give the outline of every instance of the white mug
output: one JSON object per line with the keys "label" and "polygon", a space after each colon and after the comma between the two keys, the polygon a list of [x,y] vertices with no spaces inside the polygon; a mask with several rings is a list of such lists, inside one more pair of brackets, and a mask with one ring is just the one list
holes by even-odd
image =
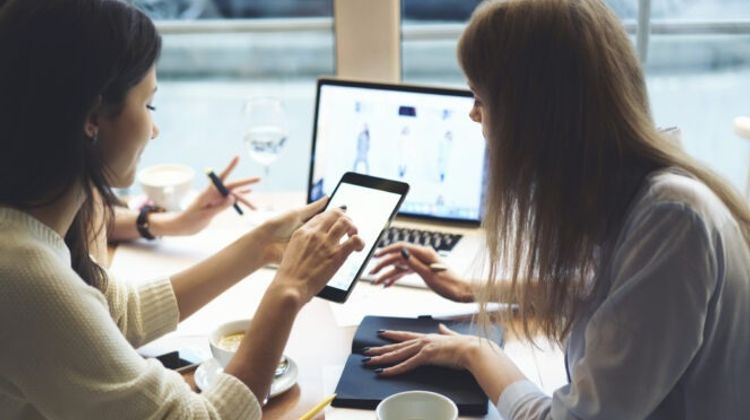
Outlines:
{"label": "white mug", "polygon": [[455,403],[450,399],[440,394],[427,391],[407,391],[392,395],[382,400],[378,405],[376,409],[377,420],[456,420],[458,417],[458,409]]}
{"label": "white mug", "polygon": [[192,168],[186,165],[178,164],[158,164],[145,168],[138,173],[137,178],[143,190],[151,201],[157,205],[168,210],[179,210],[182,201],[191,190],[195,172]]}
{"label": "white mug", "polygon": [[219,343],[224,336],[240,333],[245,333],[250,324],[250,319],[243,319],[224,323],[216,327],[209,335],[209,345],[211,352],[214,357],[220,364],[222,368],[226,366],[233,357],[236,352],[221,347]]}

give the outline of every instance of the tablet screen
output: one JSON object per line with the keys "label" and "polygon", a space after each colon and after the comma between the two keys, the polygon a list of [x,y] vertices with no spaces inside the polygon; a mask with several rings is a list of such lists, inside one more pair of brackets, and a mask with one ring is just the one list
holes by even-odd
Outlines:
{"label": "tablet screen", "polygon": [[[346,292],[354,281],[376,245],[382,231],[387,225],[398,206],[402,197],[401,194],[349,183],[341,182],[327,207],[335,207],[346,206],[346,215],[351,219],[358,230],[358,234],[363,240],[365,245],[362,251],[352,253],[327,284],[327,286]],[[342,240],[347,240],[346,235]]]}

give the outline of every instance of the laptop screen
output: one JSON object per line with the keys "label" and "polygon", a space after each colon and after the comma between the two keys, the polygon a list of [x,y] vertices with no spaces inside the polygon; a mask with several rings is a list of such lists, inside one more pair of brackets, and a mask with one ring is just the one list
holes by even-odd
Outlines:
{"label": "laptop screen", "polygon": [[350,171],[407,182],[411,188],[400,210],[399,215],[440,220],[480,223],[483,201],[483,184],[486,164],[485,145],[480,126],[468,117],[473,104],[471,91],[461,90],[320,79],[318,83],[308,193],[308,201],[313,201],[326,194],[330,194],[343,174]]}

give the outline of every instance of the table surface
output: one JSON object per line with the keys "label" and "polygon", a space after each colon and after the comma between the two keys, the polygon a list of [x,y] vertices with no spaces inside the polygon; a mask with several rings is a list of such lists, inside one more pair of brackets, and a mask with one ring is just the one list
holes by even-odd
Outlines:
{"label": "table surface", "polygon": [[[263,410],[264,419],[297,419],[331,392],[331,378],[326,376],[326,368],[343,366],[349,354],[356,326],[338,326],[330,303],[321,299],[314,299],[301,310],[295,321],[285,352],[296,361],[299,368],[297,384],[288,391],[270,400]],[[237,219],[236,214],[228,211],[217,217],[205,231],[190,238],[166,238],[156,243],[136,241],[110,248],[113,273],[127,281],[138,281],[175,272],[194,263],[227,243],[268,215],[258,215],[254,221],[249,218]],[[180,324],[177,331],[158,341],[207,340],[207,334],[214,325],[231,320],[250,317],[275,273],[274,269],[264,268],[252,274]],[[553,349],[545,354],[507,334],[506,339],[506,351],[514,360],[518,358],[519,366],[530,379],[549,391],[565,380],[559,349]],[[329,408],[316,418],[336,418],[373,417],[373,411],[358,410],[354,411]],[[298,192],[271,196],[274,203],[283,203],[282,208],[292,207],[303,203],[304,199]],[[193,370],[182,374],[195,390]],[[491,410],[485,418],[500,418],[491,406]],[[424,290],[418,294],[431,295],[432,291]],[[264,206],[264,199],[255,199]]]}

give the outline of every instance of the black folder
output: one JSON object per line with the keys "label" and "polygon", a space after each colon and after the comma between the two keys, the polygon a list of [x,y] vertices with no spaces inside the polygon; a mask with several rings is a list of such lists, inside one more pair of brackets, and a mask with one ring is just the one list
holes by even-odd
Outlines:
{"label": "black folder", "polygon": [[[450,328],[462,334],[478,335],[485,336],[483,329],[467,321],[440,321],[430,317],[406,318],[366,316],[356,331],[352,346],[352,353],[348,358],[335,392],[337,396],[331,404],[335,407],[374,409],[381,400],[395,393],[414,390],[422,390],[436,392],[446,396],[455,402],[461,415],[475,416],[487,414],[488,398],[471,374],[467,371],[435,366],[422,366],[412,371],[395,377],[383,378],[377,376],[372,368],[362,364],[362,350],[366,347],[373,347],[391,343],[377,335],[377,330],[400,330],[427,333],[437,333],[439,323],[443,323]],[[502,329],[494,325],[488,331],[489,338],[502,345]]]}

